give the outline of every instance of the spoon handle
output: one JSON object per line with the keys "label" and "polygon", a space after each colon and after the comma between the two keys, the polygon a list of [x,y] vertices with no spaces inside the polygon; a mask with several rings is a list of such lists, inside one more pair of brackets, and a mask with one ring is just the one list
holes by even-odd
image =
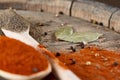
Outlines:
{"label": "spoon handle", "polygon": [[79,80],[81,79],[77,77],[72,71],[68,69],[68,67],[63,64],[65,63],[62,63],[62,62],[57,59],[59,58],[56,58],[54,54],[45,48],[44,46],[40,45],[39,44],[39,48],[43,51],[41,52],[46,55],[48,58],[53,68],[53,70],[56,74],[56,75],[59,79],[60,80]]}
{"label": "spoon handle", "polygon": [[23,42],[35,48],[37,48],[39,44],[39,43],[28,34],[28,32],[24,31],[26,32],[16,33],[18,32],[13,32],[9,30],[4,29],[0,29],[4,32],[5,35],[11,38],[13,38],[21,41],[22,42]]}

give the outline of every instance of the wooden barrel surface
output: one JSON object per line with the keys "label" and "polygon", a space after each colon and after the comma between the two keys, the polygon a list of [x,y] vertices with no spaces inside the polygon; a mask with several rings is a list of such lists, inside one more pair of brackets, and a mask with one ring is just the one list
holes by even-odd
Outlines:
{"label": "wooden barrel surface", "polygon": [[81,18],[90,22],[91,22],[105,26],[110,28],[111,29],[115,30],[116,32],[120,32],[120,21],[119,8],[113,7],[110,6],[103,3],[97,2],[93,0],[94,1],[90,0],[0,0],[0,8],[3,9],[7,8],[12,7],[16,9],[28,10],[37,11],[43,11],[53,13],[55,14],[60,13],[73,16],[74,17],[76,17]]}

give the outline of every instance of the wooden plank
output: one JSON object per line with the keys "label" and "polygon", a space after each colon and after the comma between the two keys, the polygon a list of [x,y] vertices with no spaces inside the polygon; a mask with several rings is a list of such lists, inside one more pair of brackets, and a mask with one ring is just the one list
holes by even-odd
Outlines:
{"label": "wooden plank", "polygon": [[115,8],[108,6],[105,4],[93,1],[83,0],[77,0],[79,1],[75,1],[73,5],[72,12],[72,16],[81,18],[85,20],[89,21],[93,20],[91,21],[97,21],[97,23],[103,23],[103,25],[108,27],[109,22],[108,22],[111,15],[117,8]]}
{"label": "wooden plank", "polygon": [[113,14],[110,21],[110,28],[114,30],[115,30],[115,31],[120,33],[120,10],[119,10]]}
{"label": "wooden plank", "polygon": [[71,0],[36,0],[34,1],[28,1],[27,3],[27,7],[28,9],[39,10],[41,9],[47,12],[53,13],[56,14],[60,12],[62,12],[67,15],[69,15],[69,9],[71,4]]}
{"label": "wooden plank", "polygon": [[9,9],[7,8],[11,7],[15,9],[20,9],[25,10],[26,8],[26,4],[27,0],[0,0],[0,9]]}
{"label": "wooden plank", "polygon": [[44,11],[56,14],[60,12],[62,12],[67,15],[69,15],[69,9],[71,4],[71,0],[0,0],[0,7],[3,9],[11,7],[17,9],[23,9],[35,11],[39,11],[44,10]]}
{"label": "wooden plank", "polygon": [[17,2],[21,3],[25,3],[29,0],[0,0],[0,3],[11,2]]}
{"label": "wooden plank", "polygon": [[[120,21],[119,18],[120,11],[116,12],[115,12],[118,8],[111,7],[105,4],[94,1],[84,0],[75,0],[71,9],[72,14],[71,15],[71,16],[81,18],[90,22],[92,21],[93,23],[102,24],[107,27],[110,27],[110,29],[114,29],[115,31],[120,32],[120,28],[119,30],[120,24],[119,25]],[[5,9],[11,7],[17,9],[27,10],[38,11],[43,11],[56,14],[60,12],[62,12],[67,15],[70,15],[70,8],[72,1],[73,0],[0,0],[0,7],[1,9]]]}

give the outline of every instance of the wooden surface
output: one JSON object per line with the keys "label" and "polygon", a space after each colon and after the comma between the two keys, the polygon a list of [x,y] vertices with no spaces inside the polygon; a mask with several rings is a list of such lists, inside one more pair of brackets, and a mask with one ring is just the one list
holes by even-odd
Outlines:
{"label": "wooden surface", "polygon": [[[40,43],[46,46],[46,48],[55,53],[58,52],[69,52],[73,51],[69,49],[71,45],[72,46],[75,47],[76,50],[79,50],[80,48],[80,47],[76,45],[78,44],[62,41],[56,40],[55,35],[54,37],[54,32],[58,29],[62,27],[65,27],[66,25],[70,25],[74,30],[76,32],[95,32],[103,34],[103,36],[99,39],[90,43],[89,43],[85,46],[94,45],[101,47],[99,48],[107,49],[113,51],[120,51],[120,34],[108,29],[109,28],[107,28],[97,25],[91,23],[82,19],[77,18],[73,17],[70,17],[66,15],[60,15],[57,17],[56,18],[55,14],[48,13],[44,12],[30,11],[26,11],[22,10],[22,11],[17,10],[17,13],[24,17],[26,19],[31,23],[30,34],[33,38],[34,38]],[[0,30],[0,35],[3,35],[1,31]],[[47,33],[47,35],[43,35],[45,34],[46,31]],[[3,79],[1,79],[0,77],[1,80],[5,80]],[[1,10],[0,12],[1,14]],[[62,26],[63,24],[64,26]]]}
{"label": "wooden surface", "polygon": [[[115,20],[114,16],[117,16],[117,18],[120,18],[120,15],[116,15],[116,14],[120,13],[116,11],[120,8],[118,8],[112,7],[107,5],[103,3],[95,2],[97,1],[85,0],[78,0],[73,2],[73,6],[72,4],[72,0],[0,0],[0,8],[3,9],[7,8],[12,7],[16,9],[28,10],[37,11],[43,11],[55,14],[62,12],[63,14],[70,15],[74,17],[76,17],[86,20],[90,22],[93,21],[93,23],[100,24],[101,24],[106,27],[109,27],[111,30],[111,28],[118,32],[120,32],[120,27],[119,29],[120,22],[119,22],[116,20]],[[114,25],[113,23],[114,21]]]}
{"label": "wooden surface", "polygon": [[115,31],[120,32],[120,10],[119,10],[115,12],[112,17],[110,21],[110,28]]}
{"label": "wooden surface", "polygon": [[30,10],[37,10],[38,11],[43,10],[47,12],[50,12],[56,14],[60,12],[63,12],[64,14],[69,15],[69,10],[71,3],[71,1],[67,0],[37,0],[33,1],[28,1],[27,3],[27,7],[26,8]]}
{"label": "wooden surface", "polygon": [[[58,17],[57,17],[53,14],[48,13],[44,12],[40,12],[26,11],[18,11],[17,13],[21,15],[25,18],[31,22],[31,26],[30,33],[38,42],[43,44],[50,50],[54,52],[63,51],[72,51],[68,49],[70,46],[73,46],[77,48],[75,49],[80,49],[80,47],[77,47],[75,46],[78,44],[68,43],[70,42],[59,41],[55,39],[54,32],[58,29],[62,27],[61,24],[70,25],[72,26],[75,32],[95,32],[102,33],[103,35],[101,39],[98,39],[98,40],[88,44],[89,45],[96,45],[101,47],[102,48],[115,51],[120,51],[120,34],[108,29],[109,28],[105,28],[98,25],[93,24],[81,19],[67,16],[65,15],[61,15]],[[45,31],[46,33],[47,31],[48,35],[44,36]],[[41,23],[45,24],[41,26],[40,25]],[[65,27],[64,25],[63,27]]]}
{"label": "wooden surface", "polygon": [[120,8],[120,0],[95,0],[93,1],[97,1],[108,4],[109,5]]}
{"label": "wooden surface", "polygon": [[79,1],[75,1],[73,5],[72,12],[72,16],[78,17],[84,19],[88,21],[95,20],[93,21],[97,21],[98,25],[99,23],[103,23],[103,25],[108,27],[109,22],[108,24],[108,22],[111,15],[112,12],[113,14],[114,10],[115,12],[117,8],[114,8],[101,3],[96,2],[92,1],[82,0],[77,0]]}
{"label": "wooden surface", "polygon": [[[56,51],[60,49],[64,50],[66,49],[60,46],[64,46],[67,47],[71,45],[75,46],[74,45],[76,44],[70,44],[70,43],[55,41],[54,43],[54,36],[52,36],[55,30],[62,24],[69,24],[73,26],[77,32],[84,31],[88,31],[99,32],[105,34],[105,37],[104,35],[106,41],[103,40],[102,43],[97,42],[93,44],[97,44],[102,47],[106,49],[117,50],[119,50],[120,46],[119,42],[120,36],[120,35],[114,32],[105,27],[89,23],[92,18],[95,21],[102,22],[104,26],[111,27],[109,28],[116,30],[114,31],[120,32],[120,12],[119,10],[117,11],[118,8],[114,8],[101,3],[95,2],[97,3],[93,3],[86,0],[78,0],[78,2],[74,1],[72,8],[72,17],[69,17],[69,11],[71,3],[71,0],[24,0],[14,0],[5,0],[1,1],[0,2],[1,5],[0,8],[4,8],[13,7],[13,8],[27,10],[25,11],[21,11],[20,14],[22,15],[32,22],[30,33],[35,39],[41,43],[42,43],[47,46],[52,50],[53,48],[53,51],[56,50]],[[41,33],[42,34],[46,31],[44,30],[48,30],[49,33],[50,31],[50,35],[47,37],[41,37]],[[45,26],[43,27],[34,27],[35,24],[41,22],[45,23]],[[56,14],[61,11],[66,15],[56,18],[55,15]],[[43,10],[43,12],[39,12],[42,10]],[[1,35],[3,33],[1,32],[0,32]],[[34,11],[36,12],[31,12]],[[55,14],[51,14],[52,13],[53,13]],[[73,18],[76,17],[78,18]],[[83,21],[86,20],[88,21]],[[99,28],[101,29],[96,29]],[[54,47],[56,48],[55,50]],[[105,30],[107,29],[107,31]],[[99,5],[101,6],[98,6]],[[22,14],[23,13],[25,14]],[[46,41],[48,42],[45,42]],[[49,46],[50,45],[52,46]]]}

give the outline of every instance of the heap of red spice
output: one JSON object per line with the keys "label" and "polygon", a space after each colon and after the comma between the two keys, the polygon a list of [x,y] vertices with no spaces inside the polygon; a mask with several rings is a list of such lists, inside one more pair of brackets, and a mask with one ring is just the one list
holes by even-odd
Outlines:
{"label": "heap of red spice", "polygon": [[17,74],[26,75],[30,75],[36,73],[37,73],[46,69],[47,69],[48,65],[48,62],[46,58],[41,54],[33,48],[32,47],[25,44],[17,40],[2,36],[0,36],[0,69],[8,72]]}
{"label": "heap of red spice", "polygon": [[120,80],[120,54],[118,53],[97,48],[98,47],[88,47],[83,49],[78,52],[68,53],[70,54],[61,53],[61,55],[59,56],[56,57],[65,64],[71,70],[79,77],[83,80]]}
{"label": "heap of red spice", "polygon": [[[62,62],[72,71],[79,77],[83,80],[120,80],[120,54],[114,52],[101,49],[93,46],[94,47],[89,47],[82,49],[81,50],[77,52],[73,52],[68,54],[64,53],[58,53],[57,52],[56,57]],[[2,36],[0,38],[0,69],[13,73],[18,74],[27,75],[31,75],[31,74],[39,72],[46,69],[48,65],[48,61],[43,56],[43,55],[38,52],[33,48],[19,41],[9,38]],[[44,80],[56,80],[52,73],[50,75],[45,78]]]}

